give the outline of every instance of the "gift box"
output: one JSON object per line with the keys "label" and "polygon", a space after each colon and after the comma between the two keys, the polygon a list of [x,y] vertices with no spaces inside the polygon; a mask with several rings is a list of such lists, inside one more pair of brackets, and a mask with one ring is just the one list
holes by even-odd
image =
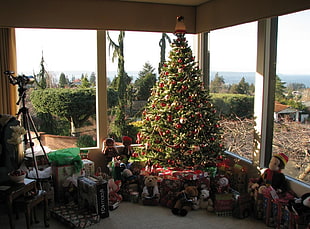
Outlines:
{"label": "gift box", "polygon": [[95,173],[95,166],[94,162],[88,159],[82,159],[83,164],[83,168],[81,169],[85,172],[85,176],[93,176]]}
{"label": "gift box", "polygon": [[235,193],[234,196],[234,200],[232,216],[237,218],[242,219],[248,217],[251,213],[252,209],[251,205],[252,201],[251,196],[249,193]]}
{"label": "gift box", "polygon": [[71,202],[65,205],[55,207],[51,209],[50,210],[51,215],[68,226],[69,228],[73,228],[80,229],[88,227],[95,224],[99,223],[100,219],[99,215],[93,212],[91,212],[87,209],[81,208],[75,203]]}
{"label": "gift box", "polygon": [[94,212],[100,216],[102,218],[108,217],[109,215],[108,198],[108,184],[106,180],[101,180],[94,177],[79,177],[78,180],[78,201],[79,207],[88,209],[92,212]]}
{"label": "gift box", "polygon": [[230,216],[232,215],[233,205],[233,197],[232,193],[225,193],[221,194],[215,194],[214,209],[216,215],[221,216]]}
{"label": "gift box", "polygon": [[54,184],[55,198],[57,202],[64,202],[65,200],[65,189],[64,187],[66,180],[74,175],[77,177],[80,175],[80,171],[76,171],[74,166],[73,165],[55,166],[53,164],[52,168],[53,180]]}
{"label": "gift box", "polygon": [[272,227],[274,227],[276,225],[276,221],[275,220],[277,216],[277,209],[272,209],[272,200],[273,200],[271,196],[267,194],[264,194],[263,197],[263,213],[262,218],[266,225]]}
{"label": "gift box", "polygon": [[261,220],[263,217],[264,198],[263,194],[257,194],[256,199],[255,197],[252,201],[253,205],[253,212],[254,218]]}

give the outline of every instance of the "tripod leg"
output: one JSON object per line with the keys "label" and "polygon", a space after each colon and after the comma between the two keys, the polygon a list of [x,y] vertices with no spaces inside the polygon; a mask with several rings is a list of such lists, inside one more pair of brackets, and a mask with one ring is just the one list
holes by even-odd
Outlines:
{"label": "tripod leg", "polygon": [[42,143],[39,135],[33,120],[29,113],[27,113],[28,119],[30,122],[31,126],[33,129],[37,139],[44,154],[45,159],[48,165],[49,164],[50,166],[49,162],[46,152]]}

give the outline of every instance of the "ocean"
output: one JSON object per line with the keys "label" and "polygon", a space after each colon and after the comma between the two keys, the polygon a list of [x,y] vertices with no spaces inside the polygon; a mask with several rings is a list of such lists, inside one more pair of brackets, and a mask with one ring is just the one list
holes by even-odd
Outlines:
{"label": "ocean", "polygon": [[[225,83],[228,84],[235,84],[239,83],[242,78],[243,77],[244,77],[246,82],[250,84],[255,83],[255,72],[211,72],[211,80],[213,80],[216,74],[217,73],[224,78]],[[310,88],[310,73],[309,75],[303,74],[305,75],[279,74],[280,79],[288,85],[288,84],[293,83],[301,83],[305,85],[305,87]],[[138,76],[139,71],[128,71],[127,74],[132,77],[134,81]],[[112,80],[116,74],[115,70],[110,72],[108,72],[108,77]]]}
{"label": "ocean", "polygon": [[[243,77],[244,77],[246,82],[250,84],[255,83],[255,72],[224,72],[218,71],[220,72],[211,72],[211,80],[213,80],[215,76],[216,73],[223,77],[226,84],[235,84],[239,83],[242,78]],[[310,74],[295,74],[297,75],[289,74],[279,74],[280,79],[288,85],[288,84],[293,83],[301,83],[305,85],[305,87],[310,88]],[[82,74],[90,76],[92,71],[63,71],[68,77],[71,80],[74,76],[76,79],[81,78]],[[127,74],[133,78],[133,80],[137,80],[139,71],[127,71]],[[112,81],[115,76],[117,75],[117,71],[109,71],[107,74],[108,78]],[[61,71],[55,71],[53,75],[58,79],[60,75]],[[157,70],[156,73],[157,75]]]}

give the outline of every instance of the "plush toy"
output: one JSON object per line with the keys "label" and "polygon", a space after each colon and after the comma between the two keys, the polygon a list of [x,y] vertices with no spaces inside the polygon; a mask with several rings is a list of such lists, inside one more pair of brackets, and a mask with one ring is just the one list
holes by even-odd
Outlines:
{"label": "plush toy", "polygon": [[258,193],[263,193],[266,188],[270,186],[276,191],[276,193],[280,194],[286,191],[287,189],[286,180],[284,174],[280,171],[285,168],[286,163],[288,162],[288,158],[285,154],[281,153],[278,154],[275,154],[271,159],[269,163],[269,168],[265,170],[265,171],[261,176],[258,181],[251,186],[252,189],[258,189]]}
{"label": "plush toy", "polygon": [[217,183],[217,190],[215,190],[219,193],[228,193],[229,191],[229,189],[230,187],[228,178],[222,175],[218,178]]}
{"label": "plush toy", "polygon": [[112,178],[108,180],[109,196],[109,209],[112,210],[116,209],[119,205],[122,200],[122,196],[118,193],[120,189],[121,185],[121,181],[120,180],[116,181]]}
{"label": "plush toy", "polygon": [[102,151],[105,156],[106,157],[108,162],[112,161],[113,156],[114,157],[117,157],[118,156],[118,152],[115,146],[115,142],[114,139],[110,138],[108,138],[104,140],[103,145],[103,149]]}
{"label": "plush toy", "polygon": [[120,148],[120,157],[121,161],[127,164],[128,162],[128,161],[132,155],[133,151],[132,147],[131,146],[132,142],[132,138],[128,137],[129,136],[124,136],[122,139],[122,141],[124,146],[121,150]]}
{"label": "plush toy", "polygon": [[299,198],[292,200],[289,201],[289,205],[288,206],[289,210],[293,211],[294,212],[299,216],[303,215],[310,214],[310,193],[305,193]]}
{"label": "plush toy", "polygon": [[199,208],[203,209],[207,209],[205,210],[212,212],[214,210],[213,206],[213,202],[211,198],[210,199],[210,194],[209,190],[205,189],[202,189],[200,192],[200,194],[198,200],[199,204]]}
{"label": "plush toy", "polygon": [[154,205],[158,204],[160,196],[160,195],[157,182],[158,178],[156,176],[148,175],[150,176],[146,176],[144,180],[144,187],[142,193],[142,198],[143,204],[148,205]]}
{"label": "plush toy", "polygon": [[174,207],[171,209],[173,214],[182,216],[186,216],[188,212],[192,209],[193,204],[198,197],[198,190],[196,186],[186,186],[181,192],[180,191],[176,197]]}
{"label": "plush toy", "polygon": [[123,185],[124,188],[128,189],[129,192],[137,192],[138,190],[138,177],[132,173],[133,172],[129,169],[124,169],[122,173],[122,177]]}

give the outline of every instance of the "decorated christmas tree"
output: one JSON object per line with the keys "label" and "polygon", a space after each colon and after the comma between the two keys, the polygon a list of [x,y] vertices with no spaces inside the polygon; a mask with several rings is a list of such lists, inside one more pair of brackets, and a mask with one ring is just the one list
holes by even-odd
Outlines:
{"label": "decorated christmas tree", "polygon": [[144,144],[143,154],[154,163],[158,163],[164,166],[169,166],[184,167],[213,165],[220,156],[223,151],[221,140],[221,132],[216,111],[213,105],[210,101],[210,96],[208,90],[204,88],[201,78],[201,72],[185,37],[186,31],[182,16],[177,18],[177,23],[175,32],[176,38],[171,45],[171,50],[169,56],[169,60],[164,64],[158,81],[154,87],[143,114],[143,128],[139,134],[140,143]]}

